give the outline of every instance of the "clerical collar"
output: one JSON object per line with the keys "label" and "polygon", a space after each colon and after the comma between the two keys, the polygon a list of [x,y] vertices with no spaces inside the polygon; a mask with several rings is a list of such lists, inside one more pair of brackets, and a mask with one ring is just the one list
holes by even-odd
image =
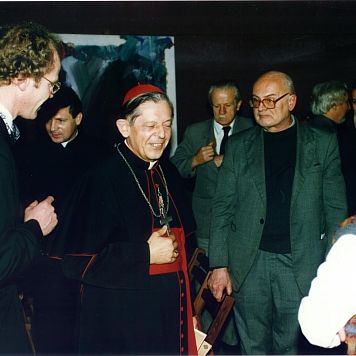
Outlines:
{"label": "clerical collar", "polygon": [[61,145],[65,148],[69,142],[73,141],[78,135],[78,130],[76,130],[76,131],[72,137],[67,141],[61,143]]}
{"label": "clerical collar", "polygon": [[151,170],[155,165],[157,161],[156,159],[156,161],[152,161],[149,163],[149,167],[148,170]]}
{"label": "clerical collar", "polygon": [[0,116],[3,120],[5,124],[7,130],[10,136],[12,133],[12,128],[14,124],[13,122],[13,118],[9,111],[4,105],[0,103]]}
{"label": "clerical collar", "polygon": [[[155,167],[158,162],[158,160],[150,162],[144,161],[133,152],[127,142],[126,138],[124,142],[125,144],[124,148],[125,147],[126,147],[128,152],[131,154],[132,158],[135,162],[136,165],[140,167],[145,169],[150,170],[154,167]],[[125,152],[124,150],[123,152]]]}

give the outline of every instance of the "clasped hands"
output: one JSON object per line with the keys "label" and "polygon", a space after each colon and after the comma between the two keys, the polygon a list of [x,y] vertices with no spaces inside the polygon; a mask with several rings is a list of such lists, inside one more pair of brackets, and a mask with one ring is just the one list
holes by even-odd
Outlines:
{"label": "clasped hands", "polygon": [[178,249],[178,244],[174,235],[168,232],[167,226],[165,224],[162,228],[157,231],[153,232],[147,242],[149,246],[150,254],[150,264],[160,264],[171,263],[175,262],[179,255]]}

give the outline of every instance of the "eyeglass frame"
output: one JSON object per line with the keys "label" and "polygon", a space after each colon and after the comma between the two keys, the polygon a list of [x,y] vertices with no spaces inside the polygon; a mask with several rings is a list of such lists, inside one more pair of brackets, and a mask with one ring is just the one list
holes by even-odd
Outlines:
{"label": "eyeglass frame", "polygon": [[[249,100],[249,104],[251,108],[259,108],[260,104],[262,103],[266,110],[267,109],[275,109],[276,105],[276,103],[285,97],[285,96],[290,95],[292,94],[288,92],[284,94],[276,99],[265,98],[261,100],[262,99],[253,98]],[[268,100],[272,102],[273,103],[273,107],[267,107],[265,103],[263,102],[266,100]],[[252,101],[253,99],[258,100],[258,106],[254,106]]]}
{"label": "eyeglass frame", "polygon": [[51,91],[53,95],[59,91],[61,87],[61,83],[60,81],[54,82],[53,82],[44,76],[42,77],[49,82],[51,86]]}

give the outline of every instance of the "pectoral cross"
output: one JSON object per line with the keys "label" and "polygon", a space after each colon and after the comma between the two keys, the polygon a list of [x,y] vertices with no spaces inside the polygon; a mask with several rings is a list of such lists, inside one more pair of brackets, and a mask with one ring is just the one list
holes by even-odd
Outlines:
{"label": "pectoral cross", "polygon": [[160,215],[160,222],[161,226],[166,225],[167,227],[167,235],[171,234],[170,233],[170,227],[169,223],[172,221],[172,217],[171,216],[167,216],[167,211],[166,213],[165,208],[162,194],[161,193],[159,187],[157,187],[158,199]]}

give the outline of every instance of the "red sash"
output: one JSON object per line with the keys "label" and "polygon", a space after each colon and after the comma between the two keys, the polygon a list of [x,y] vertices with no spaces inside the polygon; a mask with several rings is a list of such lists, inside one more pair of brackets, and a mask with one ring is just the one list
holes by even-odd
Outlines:
{"label": "red sash", "polygon": [[[175,228],[171,228],[171,232],[176,238],[177,244],[178,242],[178,246],[177,248],[179,253],[178,257],[175,262],[171,263],[161,264],[152,264],[150,265],[149,274],[151,275],[162,274],[181,271],[183,270],[183,262],[182,255],[185,255],[185,251],[184,249],[185,243],[185,239],[184,232],[182,228],[177,228],[173,227]],[[154,229],[155,232],[159,229]]]}
{"label": "red sash", "polygon": [[186,299],[187,303],[186,308],[187,312],[188,334],[188,355],[197,355],[197,351],[193,323],[193,318],[190,291],[190,285],[188,273],[188,269],[185,251],[185,237],[183,228],[177,228],[173,227],[175,228],[171,228],[171,232],[176,238],[178,245],[177,250],[178,248],[179,255],[176,261],[172,263],[162,264],[154,264],[150,266],[149,274],[151,275],[162,274],[181,271],[183,272],[184,276],[186,291]]}

